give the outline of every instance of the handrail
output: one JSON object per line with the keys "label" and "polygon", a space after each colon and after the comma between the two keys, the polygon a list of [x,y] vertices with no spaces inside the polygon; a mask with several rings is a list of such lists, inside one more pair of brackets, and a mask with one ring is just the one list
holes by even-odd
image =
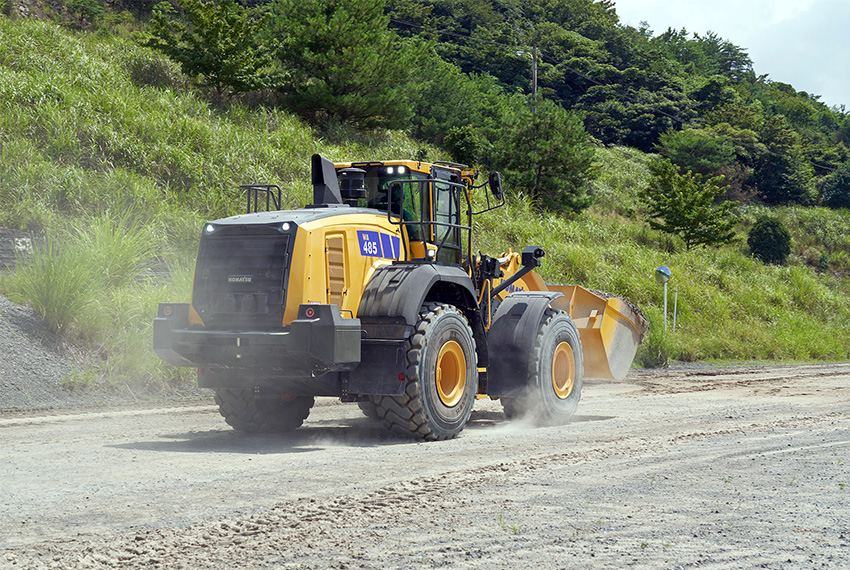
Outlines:
{"label": "handrail", "polygon": [[[265,211],[271,211],[272,204],[275,211],[281,209],[281,189],[278,185],[270,184],[247,184],[238,186],[247,191],[247,209],[246,213],[258,213],[260,204],[259,197],[260,192],[265,193],[266,199],[266,207]],[[272,193],[274,188],[277,190],[276,195]],[[253,209],[252,206],[252,196],[253,198]]]}

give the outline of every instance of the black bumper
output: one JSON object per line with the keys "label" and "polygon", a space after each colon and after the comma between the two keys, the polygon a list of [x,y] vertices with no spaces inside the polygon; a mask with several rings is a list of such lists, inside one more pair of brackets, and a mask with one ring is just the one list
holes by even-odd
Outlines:
{"label": "black bumper", "polygon": [[341,318],[337,305],[300,305],[298,318],[289,326],[279,331],[238,331],[189,328],[188,321],[189,305],[182,303],[161,303],[155,320],[153,341],[155,353],[163,360],[176,366],[209,367],[273,370],[277,375],[294,377],[313,376],[332,372],[351,371],[361,362],[361,320]]}

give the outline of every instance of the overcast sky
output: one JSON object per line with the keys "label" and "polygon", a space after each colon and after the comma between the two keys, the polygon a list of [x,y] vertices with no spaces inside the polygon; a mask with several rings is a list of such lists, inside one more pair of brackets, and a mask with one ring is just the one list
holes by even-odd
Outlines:
{"label": "overcast sky", "polygon": [[701,34],[712,31],[722,38],[744,49],[750,55],[756,75],[768,74],[770,80],[791,84],[798,91],[821,96],[821,101],[830,106],[845,105],[850,110],[850,0],[614,0],[621,24],[637,27],[645,20],[656,36],[671,27]]}

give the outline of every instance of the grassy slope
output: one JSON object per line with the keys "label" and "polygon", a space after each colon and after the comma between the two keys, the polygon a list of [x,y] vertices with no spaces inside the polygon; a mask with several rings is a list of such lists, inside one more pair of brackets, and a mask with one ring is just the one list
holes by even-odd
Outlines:
{"label": "grassy slope", "polygon": [[[847,359],[850,354],[850,315],[847,253],[850,249],[850,212],[811,208],[779,208],[772,211],[788,225],[794,236],[794,250],[787,266],[767,266],[749,257],[745,239],[721,248],[686,251],[679,240],[652,230],[633,219],[637,189],[646,176],[647,156],[627,148],[598,150],[604,173],[597,184],[598,204],[587,214],[576,219],[538,218],[524,205],[516,205],[498,214],[498,220],[481,221],[481,232],[491,249],[498,250],[520,243],[538,243],[548,249],[542,272],[548,281],[574,283],[623,295],[643,308],[650,322],[652,334],[639,353],[637,362],[649,366],[668,360],[780,360]],[[653,280],[654,270],[662,264],[671,267],[673,277],[668,286],[668,333],[664,333],[663,288]],[[765,208],[751,207],[743,210],[739,235],[746,236],[746,229]],[[678,287],[678,320],[676,334],[672,333],[673,288]],[[816,260],[820,268],[806,265]]]}
{"label": "grassy slope", "polygon": [[[53,325],[99,348],[104,358],[96,369],[116,381],[138,380],[160,382],[176,372],[159,364],[150,351],[150,325],[157,301],[187,298],[197,230],[203,220],[235,213],[243,207],[233,188],[240,182],[280,182],[290,208],[307,202],[309,194],[309,156],[318,151],[334,159],[411,158],[418,146],[398,133],[349,134],[338,142],[323,140],[297,119],[281,111],[250,112],[239,106],[216,111],[185,86],[185,80],[173,64],[126,41],[71,35],[50,24],[33,21],[9,21],[0,16],[0,213],[0,225],[40,230],[78,247],[55,258],[80,279],[58,278],[47,287],[37,287],[45,265],[2,279],[3,290],[47,307],[62,305],[62,298],[79,300],[79,308]],[[596,186],[598,205],[578,219],[539,216],[520,200],[477,221],[476,241],[483,251],[493,253],[535,242],[548,250],[542,274],[551,281],[572,282],[621,294],[644,308],[653,331],[639,354],[639,362],[649,365],[674,359],[846,359],[850,354],[850,310],[844,301],[850,288],[847,279],[832,275],[847,269],[850,215],[814,209],[778,210],[795,235],[795,254],[789,267],[766,267],[748,257],[742,242],[717,250],[685,252],[677,240],[649,230],[632,219],[636,190],[646,177],[645,156],[627,149],[599,149],[602,175]],[[664,333],[660,289],[652,279],[654,269],[661,264],[671,266],[679,293],[679,326],[676,334]],[[172,269],[172,280],[146,279],[152,257]],[[753,209],[746,212],[744,226],[758,211]],[[826,268],[819,272],[803,262]]]}
{"label": "grassy slope", "polygon": [[[81,380],[104,373],[117,382],[133,379],[157,382],[176,371],[160,365],[150,349],[151,324],[158,300],[187,300],[198,233],[202,221],[241,212],[245,202],[237,196],[236,184],[250,182],[278,183],[283,187],[286,207],[297,207],[310,201],[309,158],[317,151],[332,159],[352,158],[411,157],[420,149],[400,133],[340,134],[340,142],[324,141],[298,119],[281,111],[250,112],[239,105],[219,111],[186,87],[186,80],[171,62],[123,40],[71,34],[52,24],[30,20],[11,21],[0,16],[0,225],[45,232],[52,247],[28,270],[3,278],[0,288],[18,300],[28,300],[56,328],[97,348],[102,357],[94,372],[80,371]],[[149,279],[151,260],[171,268],[175,284],[158,279]],[[51,277],[47,267],[60,272]]]}

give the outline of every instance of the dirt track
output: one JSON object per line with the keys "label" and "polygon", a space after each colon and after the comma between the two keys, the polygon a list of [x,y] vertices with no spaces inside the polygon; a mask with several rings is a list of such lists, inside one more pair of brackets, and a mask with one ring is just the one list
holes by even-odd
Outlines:
{"label": "dirt track", "polygon": [[789,367],[640,371],[619,383],[587,382],[577,418],[563,428],[537,428],[504,421],[497,402],[479,401],[471,423],[456,441],[414,444],[394,438],[362,416],[356,406],[321,402],[301,429],[288,436],[244,436],[229,430],[212,406],[53,415],[0,414],[0,568],[645,568],[850,568],[850,364]]}

